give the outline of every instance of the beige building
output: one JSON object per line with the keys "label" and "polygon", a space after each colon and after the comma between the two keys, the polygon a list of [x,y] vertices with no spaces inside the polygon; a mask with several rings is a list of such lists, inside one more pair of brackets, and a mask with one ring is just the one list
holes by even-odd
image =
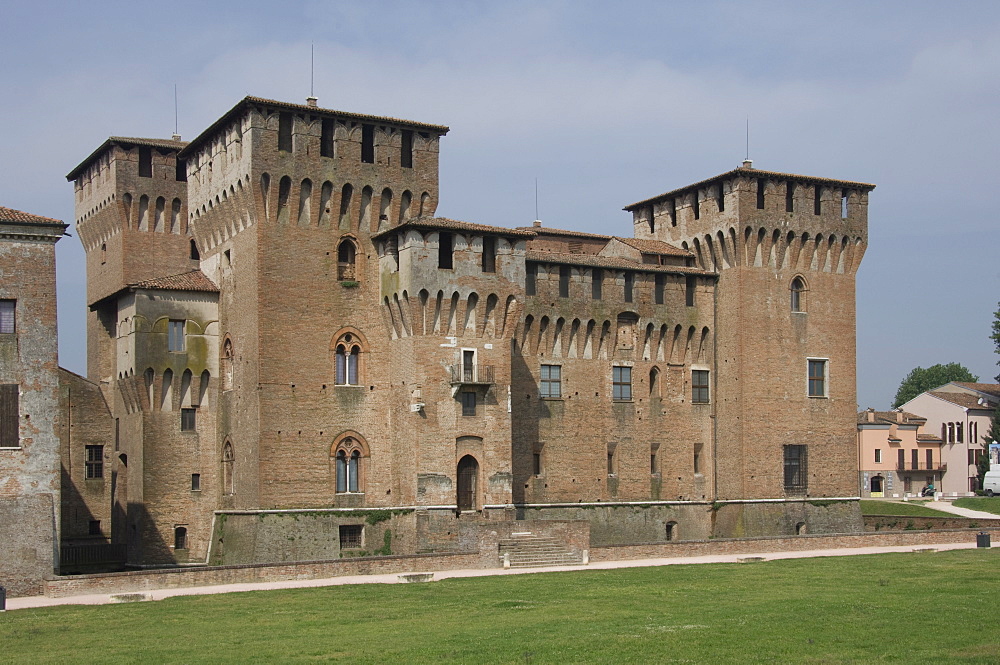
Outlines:
{"label": "beige building", "polygon": [[902,409],[919,413],[926,418],[926,430],[932,432],[939,432],[942,443],[942,462],[948,466],[941,489],[948,496],[964,496],[972,494],[978,488],[977,461],[985,452],[984,438],[989,430],[992,417],[1000,402],[1000,384],[952,382],[921,394],[901,406]]}
{"label": "beige building", "polygon": [[925,431],[926,418],[900,410],[884,412],[869,409],[858,413],[857,429],[860,478],[860,497],[865,498],[901,498],[919,496],[925,487],[932,486],[941,492],[942,478],[947,466],[942,460],[942,439]]}
{"label": "beige building", "polygon": [[750,164],[630,205],[634,237],[607,236],[541,226],[492,226],[437,217],[439,149],[448,127],[246,97],[192,141],[111,137],[67,175],[76,190],[76,228],[88,255],[88,378],[103,388],[115,427],[111,539],[127,545],[130,563],[271,561],[367,554],[454,550],[495,521],[527,520],[538,529],[565,519],[588,521],[594,544],[860,529],[855,472],[855,274],[867,244],[868,184],[758,170]]}

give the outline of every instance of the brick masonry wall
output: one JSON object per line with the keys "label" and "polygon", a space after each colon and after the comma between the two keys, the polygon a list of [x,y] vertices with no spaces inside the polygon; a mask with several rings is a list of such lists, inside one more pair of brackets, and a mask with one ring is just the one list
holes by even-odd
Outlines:
{"label": "brick masonry wall", "polygon": [[0,334],[0,384],[17,384],[17,441],[9,440],[10,446],[0,450],[0,542],[4,543],[6,554],[0,562],[0,585],[8,588],[12,594],[29,592],[50,576],[57,565],[60,518],[59,491],[60,446],[58,429],[59,391],[56,312],[55,243],[61,235],[62,228],[5,221],[0,227],[0,298],[14,300],[14,332]]}

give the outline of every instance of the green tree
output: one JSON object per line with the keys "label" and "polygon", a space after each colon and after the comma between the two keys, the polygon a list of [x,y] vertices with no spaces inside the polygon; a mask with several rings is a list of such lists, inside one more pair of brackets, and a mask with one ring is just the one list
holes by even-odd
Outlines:
{"label": "green tree", "polygon": [[[995,352],[1000,355],[1000,303],[998,303],[998,308],[994,315],[994,320],[992,326],[993,331],[991,337],[995,344]],[[996,382],[1000,382],[1000,373],[995,378]],[[996,365],[1000,366],[1000,360],[998,360]]]}
{"label": "green tree", "polygon": [[993,413],[990,430],[983,437],[984,449],[984,453],[977,463],[977,472],[979,485],[979,489],[983,488],[984,475],[990,470],[989,445],[995,441],[1000,443],[1000,405]]}
{"label": "green tree", "polygon": [[964,382],[978,382],[978,376],[973,375],[968,369],[958,363],[949,363],[947,364],[937,364],[927,368],[917,367],[911,371],[901,383],[897,391],[892,407],[896,408],[924,392],[953,381]]}

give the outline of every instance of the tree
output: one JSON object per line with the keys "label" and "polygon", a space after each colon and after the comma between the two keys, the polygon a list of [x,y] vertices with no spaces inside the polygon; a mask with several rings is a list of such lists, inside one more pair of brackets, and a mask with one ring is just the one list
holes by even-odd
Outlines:
{"label": "tree", "polygon": [[984,475],[990,470],[990,444],[994,442],[1000,442],[1000,405],[992,415],[991,426],[987,434],[983,436],[984,451],[977,464],[977,472],[979,485],[979,489],[983,488]]}
{"label": "tree", "polygon": [[978,376],[973,375],[968,369],[958,363],[949,363],[947,364],[937,364],[927,368],[917,367],[911,371],[901,383],[897,391],[892,407],[896,408],[924,392],[954,381],[974,383],[978,381]]}
{"label": "tree", "polygon": [[[992,326],[993,333],[990,337],[994,342],[996,347],[995,352],[1000,355],[1000,303],[998,303],[998,308],[994,315],[994,320]],[[996,382],[1000,382],[1000,373],[995,378]],[[998,360],[996,365],[1000,366],[1000,360]]]}

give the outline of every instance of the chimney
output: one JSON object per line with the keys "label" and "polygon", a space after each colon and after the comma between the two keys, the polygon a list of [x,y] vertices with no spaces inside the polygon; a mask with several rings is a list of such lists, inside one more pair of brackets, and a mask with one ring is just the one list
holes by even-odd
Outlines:
{"label": "chimney", "polygon": [[309,96],[306,100],[307,105],[311,107],[317,107],[318,105],[318,98],[314,96]]}
{"label": "chimney", "polygon": [[749,159],[745,159],[742,163],[742,168],[750,169],[753,168],[752,163],[753,165],[753,161],[748,158]]}
{"label": "chimney", "polygon": [[541,227],[542,225],[542,224],[541,220],[534,220],[533,225],[535,227]]}
{"label": "chimney", "polygon": [[875,416],[874,409],[870,408],[866,410],[866,416],[867,422],[872,423],[875,421]]}
{"label": "chimney", "polygon": [[903,423],[904,421],[904,416],[902,411],[896,411],[896,422],[899,423]]}
{"label": "chimney", "polygon": [[180,134],[174,133],[172,136],[172,140],[177,141],[181,141],[181,137],[182,138]]}

